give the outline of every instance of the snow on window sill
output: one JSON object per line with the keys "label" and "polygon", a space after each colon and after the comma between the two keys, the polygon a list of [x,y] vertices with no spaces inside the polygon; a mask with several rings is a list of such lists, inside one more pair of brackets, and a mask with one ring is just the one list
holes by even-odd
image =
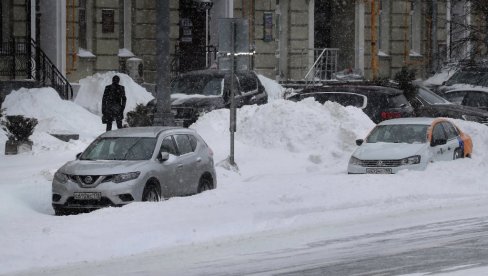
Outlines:
{"label": "snow on window sill", "polygon": [[389,55],[381,50],[378,51],[378,56],[381,57],[389,57]]}
{"label": "snow on window sill", "polygon": [[409,56],[412,57],[421,57],[423,56],[419,53],[413,50],[410,50]]}
{"label": "snow on window sill", "polygon": [[77,54],[78,57],[83,58],[93,58],[97,57],[90,51],[82,48],[79,48]]}
{"label": "snow on window sill", "polygon": [[128,58],[136,56],[128,49],[124,48],[121,49],[119,49],[118,56],[121,57]]}

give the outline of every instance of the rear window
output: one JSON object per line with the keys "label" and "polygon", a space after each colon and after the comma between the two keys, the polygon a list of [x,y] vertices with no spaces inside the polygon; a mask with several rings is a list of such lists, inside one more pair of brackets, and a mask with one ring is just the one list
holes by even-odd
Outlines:
{"label": "rear window", "polygon": [[315,98],[315,100],[323,104],[324,103],[328,101],[335,102],[340,104],[344,106],[354,106],[360,108],[364,107],[365,103],[365,98],[364,96],[352,93],[345,93],[329,92],[325,92],[323,93],[319,93],[311,95],[311,96]]}
{"label": "rear window", "polygon": [[488,82],[488,71],[482,71],[470,70],[468,71],[459,71],[454,74],[453,75],[446,83],[446,85],[463,84],[467,84],[481,86],[485,86]]}
{"label": "rear window", "polygon": [[409,106],[409,103],[405,96],[402,94],[396,94],[398,95],[393,95],[388,97],[387,99],[388,107],[395,108]]}
{"label": "rear window", "polygon": [[465,96],[467,92],[468,91],[458,91],[456,92],[450,92],[445,94],[444,97],[445,98],[451,102],[454,103],[458,104],[462,104],[463,99]]}
{"label": "rear window", "polygon": [[224,80],[223,76],[201,75],[183,75],[174,80],[171,84],[171,94],[201,95],[210,96],[217,96],[223,94]]}

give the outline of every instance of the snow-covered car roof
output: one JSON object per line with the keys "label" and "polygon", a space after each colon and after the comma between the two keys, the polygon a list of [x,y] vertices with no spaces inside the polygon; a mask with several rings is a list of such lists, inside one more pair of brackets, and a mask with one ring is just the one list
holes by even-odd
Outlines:
{"label": "snow-covered car roof", "polygon": [[467,85],[453,85],[454,89],[450,89],[445,91],[444,94],[455,92],[466,91],[470,91],[483,92],[488,93],[488,87],[475,86]]}
{"label": "snow-covered car roof", "polygon": [[409,124],[431,125],[434,121],[440,120],[443,120],[443,118],[420,117],[419,117],[414,117],[410,118],[400,118],[387,120],[383,121],[377,125],[390,125]]}
{"label": "snow-covered car roof", "polygon": [[111,131],[104,133],[99,137],[157,137],[161,133],[165,131],[176,130],[176,129],[184,131],[187,133],[194,133],[194,131],[190,129],[175,127],[167,127],[156,126],[152,127],[138,127],[124,128]]}

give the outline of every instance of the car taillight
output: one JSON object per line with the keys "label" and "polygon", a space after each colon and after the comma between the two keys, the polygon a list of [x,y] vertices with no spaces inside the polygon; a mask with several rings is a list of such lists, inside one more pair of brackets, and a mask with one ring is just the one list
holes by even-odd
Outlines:
{"label": "car taillight", "polygon": [[384,120],[392,119],[394,118],[398,118],[402,117],[401,113],[399,112],[381,112],[381,118]]}
{"label": "car taillight", "polygon": [[214,154],[211,148],[209,147],[208,146],[208,151],[209,155],[213,157],[213,153]]}

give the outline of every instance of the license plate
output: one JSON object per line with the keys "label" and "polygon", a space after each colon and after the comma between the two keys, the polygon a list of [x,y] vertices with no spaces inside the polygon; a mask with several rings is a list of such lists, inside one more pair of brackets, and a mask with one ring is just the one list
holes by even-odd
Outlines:
{"label": "license plate", "polygon": [[100,200],[101,198],[101,193],[99,192],[78,192],[74,193],[74,199],[79,200]]}
{"label": "license plate", "polygon": [[366,173],[371,174],[390,174],[392,173],[392,169],[390,168],[367,168],[366,171]]}

